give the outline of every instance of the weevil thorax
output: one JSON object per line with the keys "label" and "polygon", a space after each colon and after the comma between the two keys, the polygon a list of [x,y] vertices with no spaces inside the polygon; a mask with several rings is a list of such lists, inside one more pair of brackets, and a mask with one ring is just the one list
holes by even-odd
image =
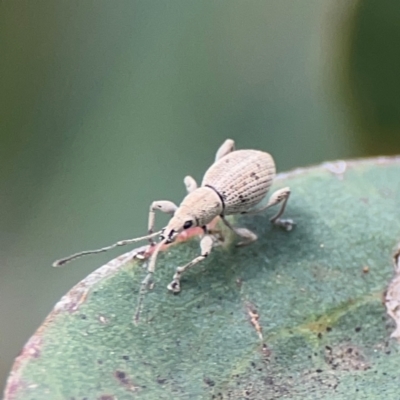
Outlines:
{"label": "weevil thorax", "polygon": [[200,187],[190,193],[185,197],[166,227],[164,229],[161,235],[161,239],[166,238],[168,242],[173,242],[177,235],[185,229],[197,226],[203,227],[212,221],[217,216],[222,214],[223,210],[223,205],[221,200],[217,193],[212,189],[208,187]]}

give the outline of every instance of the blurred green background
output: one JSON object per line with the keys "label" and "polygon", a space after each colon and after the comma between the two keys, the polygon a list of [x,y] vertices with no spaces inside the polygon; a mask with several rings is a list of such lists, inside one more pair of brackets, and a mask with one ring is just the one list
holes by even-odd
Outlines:
{"label": "blurred green background", "polygon": [[[400,153],[399,131],[400,125],[400,3],[394,0],[364,1],[337,0],[189,1],[135,0],[59,1],[38,1],[0,2],[0,379],[0,390],[17,353],[61,296],[88,273],[115,256],[118,252],[83,259],[62,269],[52,269],[52,260],[80,250],[94,248],[146,232],[148,206],[152,200],[168,199],[178,202],[185,194],[182,178],[189,173],[199,180],[212,161],[217,147],[228,137],[235,139],[239,148],[256,148],[272,152],[280,171],[332,159]],[[162,215],[159,219],[160,226],[167,220]]]}

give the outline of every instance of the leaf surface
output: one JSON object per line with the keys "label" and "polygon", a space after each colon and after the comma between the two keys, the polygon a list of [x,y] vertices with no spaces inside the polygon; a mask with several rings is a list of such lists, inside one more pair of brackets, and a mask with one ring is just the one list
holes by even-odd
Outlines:
{"label": "leaf surface", "polygon": [[146,297],[140,323],[136,326],[133,321],[140,281],[144,278],[143,261],[131,259],[135,251],[125,254],[97,270],[71,290],[58,304],[16,359],[5,393],[5,399],[227,399],[345,399],[354,398],[399,399],[400,356],[397,342],[389,339],[395,323],[387,316],[382,300],[384,291],[393,276],[392,254],[400,239],[400,158],[379,158],[370,160],[329,163],[280,175],[272,189],[290,185],[292,192],[285,215],[298,223],[292,232],[286,232],[272,226],[268,220],[273,211],[250,217],[238,217],[234,222],[257,233],[260,240],[248,247],[236,248],[232,242],[216,248],[206,261],[189,271],[182,279],[182,291],[177,297],[165,290],[176,268],[198,255],[198,240],[193,239],[173,245],[159,256],[155,278],[156,284]]}

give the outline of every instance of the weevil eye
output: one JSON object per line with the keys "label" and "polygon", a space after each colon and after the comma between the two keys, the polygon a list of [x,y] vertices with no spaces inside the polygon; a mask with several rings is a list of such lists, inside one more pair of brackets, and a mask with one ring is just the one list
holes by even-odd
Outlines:
{"label": "weevil eye", "polygon": [[193,221],[189,220],[185,222],[183,226],[184,229],[188,229],[189,228],[193,225]]}

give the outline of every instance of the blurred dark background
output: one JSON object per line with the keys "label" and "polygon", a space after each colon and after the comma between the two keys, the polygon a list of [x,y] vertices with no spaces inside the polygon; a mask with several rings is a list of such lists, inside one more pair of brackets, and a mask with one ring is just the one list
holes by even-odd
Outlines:
{"label": "blurred dark background", "polygon": [[80,250],[94,248],[146,232],[148,206],[152,200],[167,199],[179,202],[185,193],[182,178],[189,173],[199,180],[212,161],[217,147],[228,137],[235,139],[238,147],[263,149],[273,153],[280,171],[333,159],[400,153],[399,129],[400,123],[400,2],[393,0],[349,0],[177,1],[147,0],[36,2],[2,0],[0,7],[0,390],[17,353],[61,296],[89,273],[119,252],[83,259],[62,269],[52,269],[51,264],[54,259]]}

